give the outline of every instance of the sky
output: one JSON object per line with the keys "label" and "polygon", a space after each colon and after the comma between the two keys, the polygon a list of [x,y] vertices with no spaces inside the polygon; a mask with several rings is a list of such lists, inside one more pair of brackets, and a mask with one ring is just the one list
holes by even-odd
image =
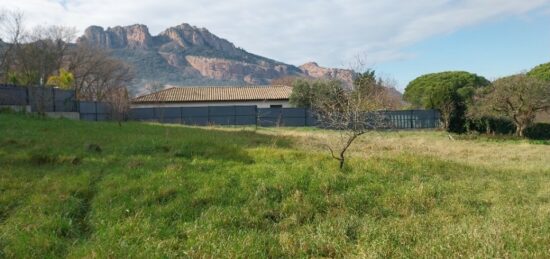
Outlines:
{"label": "sky", "polygon": [[540,63],[550,62],[550,0],[315,0],[233,0],[229,1],[207,0],[29,0],[0,0],[0,8],[24,12],[27,26],[44,25],[57,25],[74,26],[81,34],[89,25],[98,25],[106,28],[119,25],[146,24],[154,35],[169,27],[184,23],[206,28],[213,33],[232,42],[250,52],[294,65],[314,61],[322,66],[348,68],[358,56],[382,76],[395,79],[398,89],[402,90],[413,79],[426,73],[454,70],[463,70],[476,73],[491,79],[528,70]]}

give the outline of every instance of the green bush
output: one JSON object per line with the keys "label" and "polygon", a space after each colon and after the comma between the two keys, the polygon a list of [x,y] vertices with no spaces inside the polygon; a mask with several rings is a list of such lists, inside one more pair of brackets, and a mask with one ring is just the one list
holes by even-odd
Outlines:
{"label": "green bush", "polygon": [[529,127],[525,130],[525,136],[530,139],[541,140],[545,140],[550,139],[550,123],[536,123]]}
{"label": "green bush", "polygon": [[[498,135],[502,135],[513,134],[515,131],[515,126],[510,120],[502,118],[489,118],[488,121],[491,130],[494,134]],[[487,132],[485,121],[475,120],[470,120],[469,125],[470,131],[476,131],[483,134]]]}

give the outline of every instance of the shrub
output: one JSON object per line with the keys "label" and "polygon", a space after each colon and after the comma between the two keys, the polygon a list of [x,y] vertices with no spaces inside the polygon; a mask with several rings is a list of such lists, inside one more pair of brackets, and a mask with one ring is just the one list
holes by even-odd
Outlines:
{"label": "shrub", "polygon": [[550,123],[536,123],[529,127],[525,129],[525,136],[530,139],[541,140],[545,140],[550,139]]}
{"label": "shrub", "polygon": [[[513,134],[515,131],[515,126],[510,120],[502,118],[489,118],[488,121],[492,133],[499,135]],[[470,120],[469,124],[470,130],[479,132],[480,133],[487,133],[485,122],[478,120]]]}

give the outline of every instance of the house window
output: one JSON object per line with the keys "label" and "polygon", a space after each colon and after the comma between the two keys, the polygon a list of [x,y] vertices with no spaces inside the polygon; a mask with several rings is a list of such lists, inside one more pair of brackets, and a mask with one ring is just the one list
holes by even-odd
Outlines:
{"label": "house window", "polygon": [[281,105],[270,105],[270,108],[283,108],[283,106]]}

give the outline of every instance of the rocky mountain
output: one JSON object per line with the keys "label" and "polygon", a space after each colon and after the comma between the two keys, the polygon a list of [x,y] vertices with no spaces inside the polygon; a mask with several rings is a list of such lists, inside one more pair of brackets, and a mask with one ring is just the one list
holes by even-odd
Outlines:
{"label": "rocky mountain", "polygon": [[348,83],[352,83],[353,71],[341,69],[323,68],[313,62],[297,67],[253,54],[235,46],[234,44],[211,33],[207,29],[194,27],[186,23],[167,29],[155,36],[151,35],[146,25],[117,26],[105,29],[98,26],[91,26],[86,29],[83,35],[77,40],[77,44],[87,44],[109,50],[113,55],[133,65],[138,79],[137,85],[142,85],[148,82],[153,81],[174,85],[215,85],[268,84],[274,79],[291,76],[333,79],[339,79]]}
{"label": "rocky mountain", "polygon": [[299,67],[307,76],[315,78],[334,79],[338,79],[344,82],[349,83],[353,82],[355,75],[355,71],[345,69],[329,68],[320,67],[317,63],[313,62],[309,62]]}

